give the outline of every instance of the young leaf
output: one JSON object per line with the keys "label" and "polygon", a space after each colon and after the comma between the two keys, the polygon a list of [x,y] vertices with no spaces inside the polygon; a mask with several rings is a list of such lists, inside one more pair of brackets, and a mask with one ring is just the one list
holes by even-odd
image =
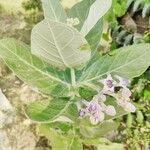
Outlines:
{"label": "young leaf", "polygon": [[79,25],[75,26],[79,31],[80,31],[84,23],[84,22],[88,16],[91,5],[96,1],[94,0],[84,0],[80,2],[79,2],[70,9],[67,11],[67,16],[70,18],[78,18],[80,22],[79,21]]}
{"label": "young leaf", "polygon": [[78,116],[77,108],[75,104],[68,98],[56,98],[52,100],[47,100],[35,102],[28,105],[26,109],[26,113],[29,118],[34,121],[41,122],[49,123],[54,121],[61,116],[63,116],[67,117],[72,120],[75,120]]}
{"label": "young leaf", "polygon": [[80,81],[81,82],[82,80],[82,84],[96,80],[100,79],[103,76],[107,74],[118,74],[127,78],[132,78],[136,77],[140,75],[149,67],[150,63],[150,44],[139,44],[137,45],[130,46],[124,47],[119,49],[114,52],[113,56],[107,56],[101,57],[95,62],[88,66],[88,68],[84,70],[81,76]]}
{"label": "young leaf", "polygon": [[[84,0],[78,3],[70,9],[67,13],[69,18],[78,18],[80,22],[79,25],[75,26],[79,31],[80,31],[83,25],[85,20],[87,19],[91,5],[96,1],[94,0]],[[94,25],[92,29],[86,36],[87,37],[85,37],[91,47],[92,53],[95,53],[96,49],[97,51],[98,44],[99,44],[103,29],[103,19],[99,19],[99,21]]]}
{"label": "young leaf", "polygon": [[92,29],[86,36],[87,37],[85,37],[87,41],[91,47],[92,52],[92,56],[90,57],[92,57],[96,54],[98,46],[100,42],[101,37],[103,32],[103,18],[101,18]]}
{"label": "young leaf", "polygon": [[112,0],[97,0],[91,5],[87,19],[85,21],[81,30],[81,32],[85,37],[95,25],[99,20],[99,19],[103,17],[110,8],[112,3]]}
{"label": "young leaf", "polygon": [[[2,39],[4,40],[0,40],[0,56],[6,63],[12,71],[14,71],[17,76],[25,82],[31,86],[36,88],[46,94],[50,94],[58,96],[63,96],[68,94],[68,85],[67,80],[66,82],[64,78],[64,82],[60,77],[60,75],[65,77],[65,71],[64,73],[53,68],[48,65],[47,64],[36,57],[30,54],[30,47],[25,44],[21,42],[17,42],[16,40],[12,39]],[[47,71],[47,69],[48,68],[51,70]]]}
{"label": "young leaf", "polygon": [[79,93],[82,98],[86,100],[91,101],[91,99],[94,98],[92,97],[98,93],[94,90],[90,88],[84,87],[80,87],[79,89]]}
{"label": "young leaf", "polygon": [[68,26],[62,23],[55,22],[48,19],[45,19],[45,20],[41,22],[34,27],[32,32],[32,36],[31,49],[32,53],[42,58],[47,62],[52,65],[61,69],[71,68],[75,68],[80,67],[84,64],[90,59],[90,55],[91,53],[90,48],[87,42],[83,36],[75,29]]}
{"label": "young leaf", "polygon": [[65,23],[67,19],[67,17],[65,11],[61,5],[60,2],[60,0],[42,0],[42,4],[44,12],[44,17],[47,18],[48,18],[55,21],[59,22],[63,22]]}

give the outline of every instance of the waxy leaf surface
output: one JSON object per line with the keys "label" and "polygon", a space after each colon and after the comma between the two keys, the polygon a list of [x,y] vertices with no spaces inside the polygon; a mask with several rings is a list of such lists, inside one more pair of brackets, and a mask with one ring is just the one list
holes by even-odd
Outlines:
{"label": "waxy leaf surface", "polygon": [[87,19],[85,21],[81,30],[81,32],[85,37],[90,31],[96,24],[99,20],[100,19],[105,15],[110,8],[112,3],[112,0],[97,0],[91,5]]}
{"label": "waxy leaf surface", "polygon": [[11,70],[15,72],[15,73],[18,77],[29,85],[33,87],[46,94],[49,94],[59,96],[66,96],[67,93],[68,95],[68,86],[69,84],[67,80],[67,74],[65,71],[63,72],[51,67],[46,63],[38,58],[31,54],[30,49],[30,47],[25,44],[21,42],[17,42],[16,40],[12,39],[4,39],[0,41],[0,57],[4,60]]}
{"label": "waxy leaf surface", "polygon": [[44,17],[47,18],[48,18],[55,21],[62,22],[66,22],[67,18],[65,11],[61,5],[60,2],[60,0],[42,0],[42,4],[44,13]]}
{"label": "waxy leaf surface", "polygon": [[32,36],[31,49],[32,53],[41,58],[50,64],[61,69],[72,68],[77,68],[82,66],[90,59],[91,53],[89,44],[87,42],[83,36],[74,28],[72,28],[62,23],[55,22],[48,19],[45,19],[34,27],[32,32]]}
{"label": "waxy leaf surface", "polygon": [[[30,119],[37,122],[50,123],[54,121],[61,116],[63,116],[67,117],[71,120],[74,121],[77,117],[78,119],[78,113],[76,105],[68,98],[55,98],[51,100],[42,100],[41,102],[39,101],[32,103],[26,107],[26,112]],[[65,121],[65,118],[64,120],[61,121]]]}
{"label": "waxy leaf surface", "polygon": [[138,45],[129,46],[121,48],[115,51],[112,55],[112,56],[107,55],[101,57],[94,62],[89,65],[85,70],[83,70],[80,80],[80,84],[82,82],[83,84],[87,82],[92,82],[98,80],[105,75],[110,74],[119,75],[123,77],[128,78],[130,79],[141,75],[150,65],[150,44],[136,44]]}

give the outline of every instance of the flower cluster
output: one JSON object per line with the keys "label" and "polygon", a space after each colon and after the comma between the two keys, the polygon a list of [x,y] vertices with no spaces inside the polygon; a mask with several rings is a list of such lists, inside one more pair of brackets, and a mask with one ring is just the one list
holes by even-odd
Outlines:
{"label": "flower cluster", "polygon": [[[115,76],[115,78],[116,80],[113,79],[111,75],[108,75],[106,79],[100,80],[99,82],[103,84],[103,89],[96,95],[93,98],[90,102],[83,100],[82,103],[84,106],[84,108],[82,108],[79,104],[78,106],[79,112],[79,116],[82,118],[86,117],[87,115],[90,119],[91,123],[95,125],[96,124],[103,121],[105,117],[105,113],[106,114],[110,116],[114,116],[116,115],[116,111],[114,107],[114,106],[105,104],[107,94],[108,95],[113,97],[116,99],[116,103],[120,106],[124,108],[125,111],[130,112],[135,112],[135,107],[130,101],[131,91],[127,88],[128,82],[129,81],[125,79],[120,77],[121,76]],[[116,92],[115,90],[118,86],[119,89],[120,90]]]}
{"label": "flower cluster", "polygon": [[80,22],[78,18],[67,18],[67,25],[71,27],[78,25]]}

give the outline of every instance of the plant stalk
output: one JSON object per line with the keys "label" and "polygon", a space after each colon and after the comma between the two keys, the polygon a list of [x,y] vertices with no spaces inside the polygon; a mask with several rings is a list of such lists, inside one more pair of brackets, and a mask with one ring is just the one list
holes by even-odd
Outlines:
{"label": "plant stalk", "polygon": [[75,87],[76,85],[75,70],[72,68],[71,69],[71,79],[72,87]]}

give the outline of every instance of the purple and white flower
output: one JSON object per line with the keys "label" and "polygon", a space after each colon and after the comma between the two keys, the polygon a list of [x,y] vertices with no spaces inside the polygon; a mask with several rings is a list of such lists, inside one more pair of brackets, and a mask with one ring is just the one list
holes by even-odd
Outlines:
{"label": "purple and white flower", "polygon": [[100,122],[104,120],[104,115],[103,110],[101,106],[98,101],[99,100],[93,100],[90,102],[88,102],[84,100],[82,101],[85,106],[85,108],[83,109],[80,108],[79,112],[79,116],[82,118],[87,117],[85,116],[89,116],[90,120],[93,125],[95,125]]}
{"label": "purple and white flower", "polygon": [[85,109],[80,109],[79,112],[79,116],[82,118],[86,117],[87,113]]}
{"label": "purple and white flower", "polygon": [[107,94],[109,92],[114,92],[115,84],[116,86],[116,81],[114,80],[113,79],[111,75],[109,75],[111,74],[107,75],[107,77],[108,78],[98,81],[104,85],[103,90],[103,92]]}
{"label": "purple and white flower", "polygon": [[122,88],[121,91],[121,96],[126,99],[129,99],[130,98],[132,94],[130,90],[127,88]]}
{"label": "purple and white flower", "polygon": [[124,108],[125,111],[130,112],[135,112],[136,110],[135,106],[131,103],[129,102],[127,102]]}
{"label": "purple and white flower", "polygon": [[114,107],[115,106],[109,105],[107,106],[106,107],[105,112],[107,115],[114,116],[116,115],[116,111]]}
{"label": "purple and white flower", "polygon": [[100,111],[101,112],[98,112],[92,115],[90,115],[90,120],[93,125],[99,124],[98,123],[103,121],[105,117],[104,113]]}
{"label": "purple and white flower", "polygon": [[99,105],[98,101],[94,100],[93,100],[86,105],[87,107],[86,106],[86,111],[90,114],[92,114],[102,111],[102,107]]}
{"label": "purple and white flower", "polygon": [[99,92],[98,94],[93,97],[93,100],[101,102],[105,102],[106,100],[106,96],[103,92]]}
{"label": "purple and white flower", "polygon": [[[104,120],[106,114],[110,116],[114,116],[116,115],[116,111],[114,106],[105,104],[107,95],[114,97],[116,99],[116,103],[120,106],[124,108],[125,111],[130,112],[135,112],[136,109],[134,105],[130,102],[131,92],[127,87],[128,83],[128,80],[118,76],[115,76],[116,80],[117,78],[119,82],[115,81],[110,74],[108,74],[106,79],[105,79],[98,81],[104,85],[102,90],[96,95],[93,98],[90,102],[86,101],[87,100],[82,100],[82,104],[84,105],[84,108],[82,108],[78,106],[79,114],[79,115],[81,118],[88,117],[93,125],[95,125]],[[119,87],[120,90],[116,92],[114,88]]]}
{"label": "purple and white flower", "polygon": [[114,97],[116,98],[117,102],[118,105],[124,108],[125,111],[130,112],[135,112],[136,108],[135,107],[130,101],[131,92],[128,88],[124,88],[120,90]]}
{"label": "purple and white flower", "polygon": [[84,100],[82,101],[85,106],[85,108],[83,109],[80,108],[79,112],[79,116],[82,118],[87,117],[85,116],[89,116],[90,120],[93,125],[97,125],[96,124],[103,121],[105,117],[105,112],[107,115],[114,116],[116,113],[116,111],[114,107],[110,105],[107,106],[103,103],[105,102],[99,101],[97,98],[97,101],[94,97],[93,100],[90,102],[88,102]]}
{"label": "purple and white flower", "polygon": [[129,82],[129,80],[121,77],[117,75],[114,77],[119,80],[119,83],[116,85],[124,88],[128,86]]}
{"label": "purple and white flower", "polygon": [[71,27],[78,25],[80,22],[78,18],[67,18],[67,25]]}

